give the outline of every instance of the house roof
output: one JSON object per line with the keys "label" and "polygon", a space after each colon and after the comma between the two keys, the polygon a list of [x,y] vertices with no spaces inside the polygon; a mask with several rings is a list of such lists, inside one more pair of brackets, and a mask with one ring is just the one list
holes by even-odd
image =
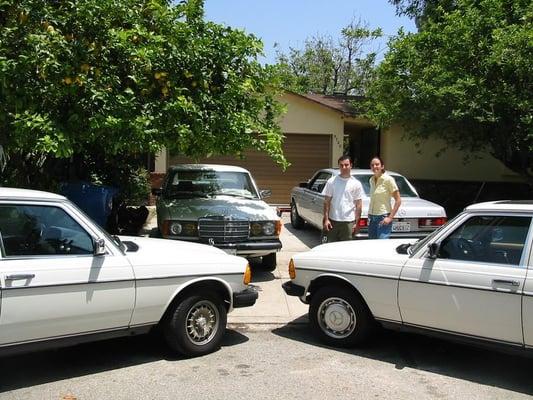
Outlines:
{"label": "house roof", "polygon": [[360,102],[363,98],[360,96],[353,96],[340,94],[328,95],[316,94],[312,93],[308,94],[300,94],[292,92],[291,93],[305,98],[334,110],[341,112],[345,115],[356,117],[359,113],[358,111],[353,105],[354,102]]}

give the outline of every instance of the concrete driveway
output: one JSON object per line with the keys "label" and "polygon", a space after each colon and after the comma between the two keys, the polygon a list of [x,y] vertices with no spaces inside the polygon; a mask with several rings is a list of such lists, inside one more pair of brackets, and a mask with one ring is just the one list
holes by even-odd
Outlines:
{"label": "concrete driveway", "polygon": [[259,289],[259,298],[254,306],[235,310],[228,315],[228,323],[235,328],[242,324],[251,325],[258,329],[264,328],[268,329],[275,325],[285,325],[291,323],[307,323],[308,305],[303,304],[298,298],[286,295],[281,286],[283,282],[289,280],[288,269],[289,261],[294,254],[305,251],[320,243],[320,234],[318,230],[307,227],[300,230],[293,229],[290,224],[289,214],[283,214],[283,226],[280,238],[283,245],[282,249],[277,255],[277,269],[272,272],[263,272],[252,264],[253,276],[252,283]]}

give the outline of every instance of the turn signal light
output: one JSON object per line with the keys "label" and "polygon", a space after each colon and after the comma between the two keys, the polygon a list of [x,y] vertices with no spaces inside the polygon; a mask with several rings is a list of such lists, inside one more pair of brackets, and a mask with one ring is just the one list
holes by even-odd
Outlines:
{"label": "turn signal light", "polygon": [[277,237],[278,236],[279,236],[281,232],[282,226],[282,222],[283,221],[280,220],[276,221],[275,231]]}
{"label": "turn signal light", "polygon": [[290,279],[295,279],[296,275],[296,272],[294,263],[292,258],[291,258],[289,263],[288,270]]}
{"label": "turn signal light", "polygon": [[247,285],[251,282],[252,276],[250,265],[247,263],[243,278],[243,282],[246,286]]}

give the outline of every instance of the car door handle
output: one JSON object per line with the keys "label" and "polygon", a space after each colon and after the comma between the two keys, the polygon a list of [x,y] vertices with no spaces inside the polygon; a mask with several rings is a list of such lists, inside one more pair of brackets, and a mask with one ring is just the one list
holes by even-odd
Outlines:
{"label": "car door handle", "polygon": [[492,282],[495,284],[504,284],[514,286],[518,286],[521,284],[517,281],[511,280],[507,280],[495,279]]}
{"label": "car door handle", "polygon": [[26,280],[33,279],[35,276],[35,274],[13,274],[11,275],[6,275],[5,278],[6,282],[8,280]]}

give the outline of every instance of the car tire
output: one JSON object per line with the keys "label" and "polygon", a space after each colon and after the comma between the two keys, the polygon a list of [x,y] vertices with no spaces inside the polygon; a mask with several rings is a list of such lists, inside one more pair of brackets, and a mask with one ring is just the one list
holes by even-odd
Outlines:
{"label": "car tire", "polygon": [[276,269],[277,263],[277,253],[270,253],[270,254],[263,256],[262,257],[261,264],[261,268],[264,270],[269,271],[273,271]]}
{"label": "car tire", "polygon": [[213,352],[220,347],[220,343],[225,331],[227,319],[227,312],[223,300],[213,293],[201,292],[198,294],[192,295],[181,300],[174,308],[164,326],[164,336],[169,347],[174,351],[189,357],[199,356]]}
{"label": "car tire", "polygon": [[290,217],[291,225],[294,229],[300,229],[304,227],[305,222],[301,216],[298,213],[297,207],[294,201],[294,199],[291,203]]}
{"label": "car tire", "polygon": [[367,340],[373,329],[374,323],[372,316],[365,303],[355,291],[342,287],[334,286],[332,287],[324,287],[318,290],[312,297],[309,310],[309,320],[313,334],[320,340],[329,345],[337,347],[352,347],[362,343]]}

